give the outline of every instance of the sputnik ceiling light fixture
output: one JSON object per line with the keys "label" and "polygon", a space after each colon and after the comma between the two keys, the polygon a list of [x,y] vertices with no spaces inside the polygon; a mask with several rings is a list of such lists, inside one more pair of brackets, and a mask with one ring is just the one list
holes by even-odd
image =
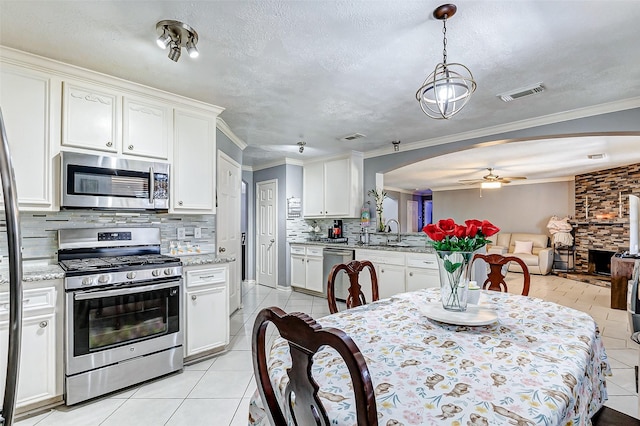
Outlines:
{"label": "sputnik ceiling light fixture", "polygon": [[302,141],[297,142],[297,144],[299,147],[299,153],[303,153],[306,142]]}
{"label": "sputnik ceiling light fixture", "polygon": [[423,84],[416,93],[416,97],[424,113],[428,116],[435,119],[448,119],[460,111],[467,103],[476,88],[476,84],[470,70],[465,66],[459,63],[447,63],[447,54],[446,21],[456,13],[457,7],[453,4],[444,4],[434,10],[433,15],[436,19],[443,21],[443,62],[436,65],[435,69],[425,80]]}
{"label": "sputnik ceiling light fixture", "polygon": [[190,57],[195,58],[200,55],[196,46],[198,39],[198,34],[192,27],[179,21],[171,20],[161,20],[156,25],[156,30],[159,35],[157,42],[158,46],[163,49],[169,48],[168,56],[172,61],[177,62],[181,55],[181,48],[185,47]]}

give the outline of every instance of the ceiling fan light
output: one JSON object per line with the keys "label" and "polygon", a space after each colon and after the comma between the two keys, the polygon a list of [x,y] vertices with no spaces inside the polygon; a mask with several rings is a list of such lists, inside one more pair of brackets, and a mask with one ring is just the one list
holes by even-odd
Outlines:
{"label": "ceiling fan light", "polygon": [[482,182],[481,184],[481,188],[484,189],[494,189],[501,188],[502,184],[501,182],[495,181],[493,182]]}

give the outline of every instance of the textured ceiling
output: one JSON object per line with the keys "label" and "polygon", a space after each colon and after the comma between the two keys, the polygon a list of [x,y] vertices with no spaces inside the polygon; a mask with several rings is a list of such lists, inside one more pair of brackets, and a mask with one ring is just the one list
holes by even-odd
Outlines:
{"label": "textured ceiling", "polygon": [[[353,150],[368,151],[391,150],[391,140],[402,140],[403,149],[426,140],[640,96],[640,47],[637,23],[640,16],[640,1],[561,1],[529,0],[457,1],[458,12],[448,23],[448,61],[467,64],[479,85],[466,109],[449,121],[427,119],[415,99],[415,92],[442,57],[442,24],[430,15],[439,2],[402,0],[302,1],[4,1],[0,3],[0,44],[159,88],[227,108],[221,116],[241,139],[248,143],[244,156],[244,164],[257,166],[287,157],[303,160]],[[200,57],[194,60],[184,54],[178,63],[171,62],[155,43],[155,23],[163,19],[179,19],[198,30]],[[509,103],[500,102],[496,94],[543,81],[547,91]],[[338,138],[358,131],[368,137],[349,143]],[[296,141],[306,140],[304,155],[297,152]]]}

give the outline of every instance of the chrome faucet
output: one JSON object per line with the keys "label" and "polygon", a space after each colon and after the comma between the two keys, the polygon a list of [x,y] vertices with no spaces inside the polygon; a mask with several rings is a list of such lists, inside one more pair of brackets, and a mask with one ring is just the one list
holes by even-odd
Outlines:
{"label": "chrome faucet", "polygon": [[[389,219],[386,223],[386,227],[388,227],[390,232],[390,228],[389,224],[392,222],[395,222],[397,226],[396,240],[395,242],[399,243],[401,242],[400,229],[400,224],[398,220],[391,218],[393,219]],[[389,239],[387,236],[387,243],[389,243]]]}

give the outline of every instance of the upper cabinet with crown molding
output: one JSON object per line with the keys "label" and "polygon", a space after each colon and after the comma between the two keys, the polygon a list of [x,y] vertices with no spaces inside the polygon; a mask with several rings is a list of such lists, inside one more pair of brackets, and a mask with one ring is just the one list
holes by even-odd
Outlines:
{"label": "upper cabinet with crown molding", "polygon": [[359,218],[363,197],[363,153],[353,152],[350,156],[305,164],[303,168],[303,215],[308,218]]}
{"label": "upper cabinet with crown molding", "polygon": [[83,82],[65,81],[63,87],[63,113],[62,146],[67,147],[102,151],[117,154],[147,157],[167,160],[169,156],[169,148],[172,125],[172,109],[170,104],[139,96],[124,94],[99,85]]}
{"label": "upper cabinet with crown molding", "polygon": [[[48,74],[6,63],[0,59],[0,102],[15,175],[19,207],[21,211],[46,211],[57,210],[56,187],[53,147],[59,144],[60,82]],[[0,206],[2,200],[0,195]]]}

